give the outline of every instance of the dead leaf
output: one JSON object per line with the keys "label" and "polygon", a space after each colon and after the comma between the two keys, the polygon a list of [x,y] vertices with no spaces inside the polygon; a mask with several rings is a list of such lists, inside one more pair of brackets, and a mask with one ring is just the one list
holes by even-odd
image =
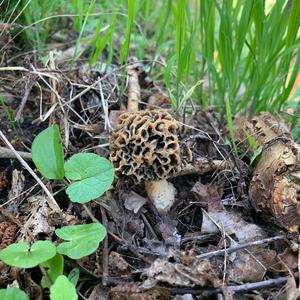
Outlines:
{"label": "dead leaf", "polygon": [[126,261],[119,253],[112,251],[109,255],[109,266],[112,270],[112,272],[119,275],[120,273],[122,274],[127,273],[129,269],[129,265]]}
{"label": "dead leaf", "polygon": [[[69,61],[71,61],[75,50],[75,46],[72,45],[72,46],[66,49],[62,50],[57,50],[54,52],[55,56],[55,61],[57,65],[64,64]],[[78,52],[78,58],[88,47],[88,45],[84,43],[80,43],[82,44],[78,45],[77,54]]]}
{"label": "dead leaf", "polygon": [[248,242],[266,238],[266,233],[260,227],[255,224],[249,223],[243,220],[240,214],[236,212],[223,211],[219,212],[217,211],[207,213],[203,212],[203,217],[201,231],[203,233],[219,233],[220,231],[218,227],[214,222],[215,221],[218,225],[222,227],[227,234],[230,235],[234,234],[239,242]]}
{"label": "dead leaf", "polygon": [[8,183],[8,179],[6,173],[7,172],[0,172],[0,191],[1,191],[5,188],[7,187]]}
{"label": "dead leaf", "polygon": [[79,223],[79,219],[78,221],[75,216],[66,212],[58,212],[51,210],[49,213],[48,217],[48,221],[49,225],[58,227],[71,225],[75,225]]}
{"label": "dead leaf", "polygon": [[205,185],[198,181],[193,187],[191,191],[194,192],[201,203],[204,207],[207,207],[209,212],[212,211],[224,210],[224,207],[222,203],[221,199],[223,195],[223,185],[219,183],[214,183]]}
{"label": "dead leaf", "polygon": [[15,101],[16,103],[16,99],[15,96],[10,93],[9,93],[5,91],[1,91],[0,94],[0,98],[1,96],[5,104],[10,105],[12,105]]}
{"label": "dead leaf", "polygon": [[161,90],[159,90],[159,91],[151,95],[148,99],[148,104],[150,105],[149,107],[150,109],[154,109],[158,107],[166,107],[170,104],[170,100],[167,94],[165,93]]}
{"label": "dead leaf", "polygon": [[[250,253],[245,250],[232,253],[228,256],[229,265],[227,266],[228,278],[235,282],[254,282],[262,280],[267,270],[274,262],[276,256],[276,252],[265,247],[265,245],[253,247],[249,249]],[[218,212],[203,213],[202,233],[216,233],[221,231],[216,224],[218,224],[229,236],[234,234],[238,243],[242,243],[260,240],[267,236],[263,229],[257,225],[244,221],[239,213],[224,211]]]}
{"label": "dead leaf", "polygon": [[172,219],[168,216],[164,216],[158,226],[160,233],[161,233],[166,245],[172,246],[175,248],[179,248],[181,241],[181,235],[178,234],[177,225],[178,225],[178,221],[174,219]]}
{"label": "dead leaf", "polygon": [[235,294],[233,290],[226,286],[223,286],[222,289],[223,294],[224,298],[224,300],[234,300],[234,294]]}
{"label": "dead leaf", "polygon": [[136,293],[138,292],[138,288],[139,288],[138,284],[134,283],[129,283],[125,285],[121,284],[116,286],[111,289],[112,292],[131,293]]}
{"label": "dead leaf", "polygon": [[90,295],[87,299],[90,300],[107,300],[108,298],[108,292],[104,289],[102,285],[98,284],[93,289]]}
{"label": "dead leaf", "polygon": [[139,237],[144,237],[144,228],[145,226],[142,220],[138,214],[134,214],[132,211],[126,210],[122,207],[124,202],[124,196],[128,193],[121,191],[123,192],[119,192],[119,201],[113,198],[110,199],[108,204],[110,208],[110,214],[114,222],[108,223],[109,227],[107,228],[118,234],[117,226],[124,236],[122,237],[128,241],[132,240],[133,236],[136,235]]}
{"label": "dead leaf", "polygon": [[[298,268],[298,255],[289,248],[286,248],[283,253],[278,254],[278,256],[283,263],[282,265],[283,265],[284,270],[288,271],[294,270]],[[288,270],[287,269],[288,267]]]}
{"label": "dead leaf", "polygon": [[25,233],[26,235],[26,228],[30,229],[34,237],[40,233],[43,233],[50,234],[54,232],[55,228],[54,226],[49,225],[48,218],[51,211],[44,196],[32,196],[27,199],[28,202],[30,206],[30,210],[28,214],[28,218],[25,223],[23,228],[21,229],[24,235]]}
{"label": "dead leaf", "polygon": [[186,294],[182,295],[177,295],[171,300],[192,300],[194,299],[192,294]]}
{"label": "dead leaf", "polygon": [[147,199],[146,198],[141,196],[133,191],[130,191],[130,192],[123,195],[124,203],[125,208],[129,210],[134,212],[136,215],[140,209],[143,205],[147,203]]}
{"label": "dead leaf", "polygon": [[138,292],[139,288],[136,284],[130,284],[126,285],[120,285],[115,287],[110,290],[108,299],[111,300],[171,300],[172,298],[168,290],[160,287],[155,287],[148,290],[144,292]]}
{"label": "dead leaf", "polygon": [[109,120],[112,127],[113,128],[115,128],[118,122],[119,116],[125,112],[127,110],[123,109],[125,110],[110,110],[109,116]]}
{"label": "dead leaf", "polygon": [[297,290],[297,285],[294,277],[290,276],[289,276],[288,280],[285,286],[286,290],[287,298],[285,299],[290,300],[295,300],[299,299],[300,294],[299,293],[298,288]]}
{"label": "dead leaf", "polygon": [[17,213],[18,211],[19,205],[19,201],[22,199],[19,197],[22,192],[24,188],[25,183],[25,178],[21,171],[19,171],[15,169],[12,173],[12,177],[11,188],[8,195],[8,200],[14,200],[9,204],[7,205],[6,210],[12,213]]}
{"label": "dead leaf", "polygon": [[145,244],[145,247],[150,250],[153,254],[156,253],[160,255],[161,256],[167,256],[168,251],[168,247],[166,245],[163,241],[159,241],[155,239],[151,239],[145,238],[143,240]]}
{"label": "dead leaf", "polygon": [[261,252],[255,252],[251,251],[252,255],[244,251],[240,251],[234,254],[234,258],[231,262],[229,258],[229,264],[227,267],[228,279],[235,282],[254,282],[261,281],[265,275],[268,268],[272,265],[274,260],[276,256],[276,252],[272,250],[267,249],[263,249],[261,246]]}
{"label": "dead leaf", "polygon": [[185,265],[179,262],[171,262],[165,258],[163,259],[156,259],[148,269],[144,273],[148,278],[143,285],[148,285],[147,280],[154,281],[164,282],[174,286],[181,286],[192,287],[196,285],[203,286],[216,286],[219,282],[208,260],[200,260],[194,259],[193,264],[189,265]]}

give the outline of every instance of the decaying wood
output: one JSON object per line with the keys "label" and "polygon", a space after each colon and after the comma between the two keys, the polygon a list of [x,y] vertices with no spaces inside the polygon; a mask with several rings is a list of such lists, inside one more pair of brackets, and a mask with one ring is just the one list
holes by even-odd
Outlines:
{"label": "decaying wood", "polygon": [[254,208],[258,211],[273,216],[276,223],[281,226],[291,231],[296,231],[300,226],[300,145],[293,140],[287,127],[282,120],[273,116],[269,113],[264,113],[248,121],[243,120],[242,124],[238,124],[236,132],[240,140],[246,140],[245,135],[245,130],[253,137],[258,145],[263,147],[262,153],[254,169],[249,191],[250,200]]}
{"label": "decaying wood", "polygon": [[174,177],[193,174],[202,175],[207,174],[205,173],[213,172],[217,170],[223,170],[229,168],[230,168],[230,162],[225,160],[211,160],[204,157],[200,157],[202,158],[197,158],[197,160],[184,166],[181,171],[173,176],[171,177]]}

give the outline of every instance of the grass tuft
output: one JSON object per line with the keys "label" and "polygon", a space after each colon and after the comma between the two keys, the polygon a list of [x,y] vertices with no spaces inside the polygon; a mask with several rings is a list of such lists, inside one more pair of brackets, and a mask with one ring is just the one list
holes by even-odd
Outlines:
{"label": "grass tuft", "polygon": [[[67,2],[60,0],[45,1],[35,0],[14,0],[9,2],[9,6],[4,8],[5,14],[1,15],[2,22],[13,21],[29,27],[22,34],[23,43],[29,48],[35,48],[41,51],[47,48],[47,40],[56,32],[62,31],[68,23],[68,18],[64,17],[55,19],[47,17],[72,12],[72,27],[78,34],[74,56],[74,60],[78,59],[77,51],[79,44],[89,42],[92,49],[89,60],[91,66],[100,61],[108,68],[114,57],[119,57],[119,64],[127,64],[129,56],[135,56],[140,60],[159,60],[166,65],[164,72],[165,85],[169,93],[174,110],[181,109],[189,98],[204,108],[209,105],[213,106],[222,114],[227,116],[228,125],[236,114],[245,114],[250,116],[261,111],[279,112],[287,110],[291,93],[300,68],[299,36],[300,14],[300,1],[282,0],[246,0],[242,1],[230,0],[209,0],[205,1],[169,0],[156,1],[152,0],[104,1],[93,1],[74,0]],[[153,78],[161,77],[160,69],[152,68]],[[299,119],[294,118],[292,122],[299,126]],[[29,26],[44,18],[46,19],[31,27]],[[296,108],[295,112],[299,113],[299,100]],[[205,80],[204,84],[197,84],[201,80]]]}

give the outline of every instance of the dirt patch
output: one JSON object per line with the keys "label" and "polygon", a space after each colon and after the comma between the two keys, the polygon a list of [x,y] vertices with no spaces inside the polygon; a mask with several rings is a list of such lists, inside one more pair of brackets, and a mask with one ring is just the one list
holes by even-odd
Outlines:
{"label": "dirt patch", "polygon": [[[141,64],[131,64],[129,76],[134,77],[134,86],[126,85],[124,70],[114,65],[107,73],[97,70],[88,71],[86,64],[79,65],[77,71],[57,69],[54,58],[52,68],[41,68],[38,64],[29,70],[11,70],[5,80],[6,84],[1,93],[9,93],[10,97],[4,97],[5,105],[0,107],[1,131],[16,150],[29,153],[34,137],[50,124],[57,123],[60,127],[66,158],[77,152],[93,152],[113,160],[119,169],[112,188],[102,197],[88,204],[85,210],[82,205],[69,202],[63,185],[55,181],[43,180],[62,210],[60,215],[54,214],[46,203],[44,192],[17,160],[0,158],[0,192],[1,204],[0,242],[4,245],[24,239],[31,240],[47,239],[56,242],[54,230],[64,225],[81,224],[97,220],[104,224],[108,232],[108,237],[92,255],[76,261],[65,258],[65,272],[69,272],[75,265],[81,272],[78,289],[87,299],[94,299],[104,291],[109,299],[174,299],[184,299],[180,295],[189,294],[188,299],[212,299],[222,294],[227,299],[239,299],[238,293],[242,293],[250,299],[257,297],[256,289],[263,298],[272,293],[276,295],[291,275],[298,278],[298,271],[294,259],[297,254],[294,238],[298,233],[285,234],[299,227],[298,199],[299,195],[299,153],[294,151],[299,147],[285,131],[274,131],[272,137],[266,141],[257,140],[258,146],[263,146],[262,153],[254,165],[250,165],[251,156],[242,131],[243,155],[238,156],[228,142],[228,131],[213,110],[201,111],[197,108],[192,112],[189,106],[171,117],[172,109],[163,87],[159,83],[152,80]],[[1,269],[1,287],[5,286],[14,280],[33,297],[40,293],[39,283],[42,276],[41,270],[18,271],[17,275],[3,265]],[[167,180],[174,190],[174,200],[163,213],[157,209],[144,184],[145,178],[153,180],[160,179]],[[287,203],[282,196],[287,194],[286,189],[280,189],[280,179],[289,186],[291,174],[295,174],[293,183],[295,192]],[[122,113],[130,106],[127,101],[139,106],[140,112],[134,121]],[[145,152],[140,149],[137,140],[131,141],[131,136],[144,139]],[[247,127],[250,135],[254,137],[259,118],[252,129]],[[121,156],[111,147],[124,145]],[[165,117],[162,122],[154,118],[161,111]],[[282,123],[270,116],[274,128]],[[33,163],[28,159],[30,167],[38,174]],[[288,154],[294,158],[292,162],[283,156]],[[170,132],[162,137],[166,125]],[[138,132],[146,123],[147,127],[144,131]],[[4,141],[0,141],[2,147],[8,147]],[[129,176],[134,171],[135,179]],[[165,201],[165,196],[161,196],[160,201]],[[274,218],[275,222],[270,221],[270,215]],[[148,108],[155,112],[151,115]]]}

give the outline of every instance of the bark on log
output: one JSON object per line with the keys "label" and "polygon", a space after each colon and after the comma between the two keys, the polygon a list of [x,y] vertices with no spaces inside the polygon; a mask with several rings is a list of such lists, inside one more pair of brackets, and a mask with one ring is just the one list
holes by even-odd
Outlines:
{"label": "bark on log", "polygon": [[275,221],[278,225],[294,232],[300,228],[300,145],[293,140],[287,127],[282,120],[273,116],[269,113],[264,113],[248,121],[239,121],[236,127],[236,132],[238,139],[245,141],[245,130],[254,138],[258,145],[263,147],[262,154],[254,168],[249,191],[250,200],[254,208],[258,211],[273,216]]}

